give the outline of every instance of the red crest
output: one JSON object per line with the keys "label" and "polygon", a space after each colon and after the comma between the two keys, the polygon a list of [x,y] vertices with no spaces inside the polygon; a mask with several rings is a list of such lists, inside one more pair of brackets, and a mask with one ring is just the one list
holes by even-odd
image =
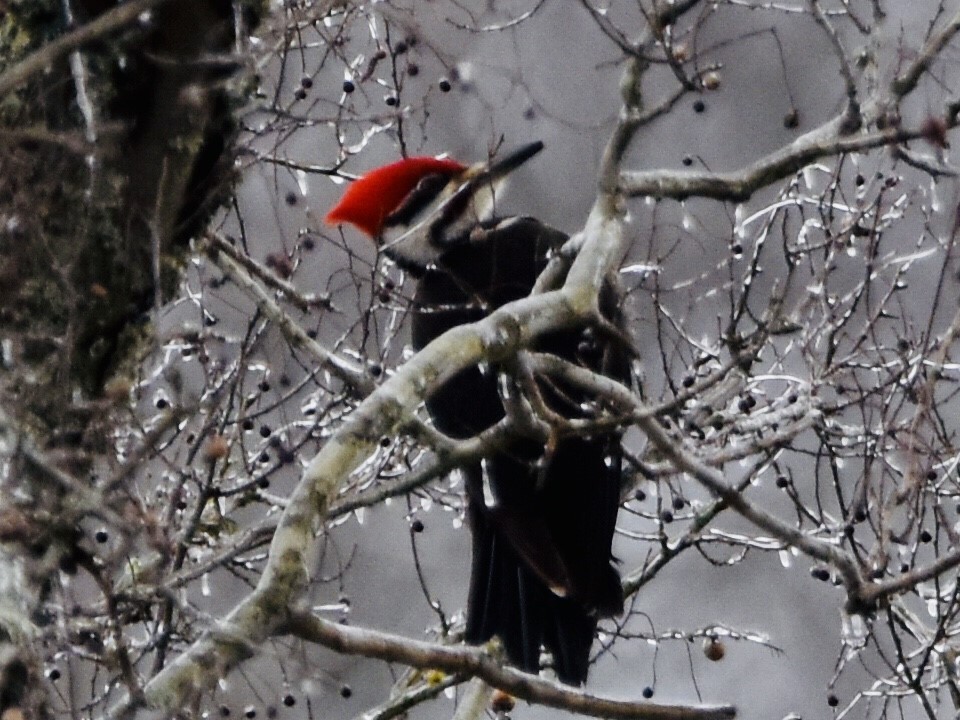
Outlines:
{"label": "red crest", "polygon": [[372,170],[352,183],[339,201],[326,215],[325,221],[329,224],[351,223],[374,239],[379,235],[388,216],[399,207],[406,197],[423,177],[432,174],[452,176],[465,170],[467,166],[450,159],[440,159],[433,157],[412,157]]}

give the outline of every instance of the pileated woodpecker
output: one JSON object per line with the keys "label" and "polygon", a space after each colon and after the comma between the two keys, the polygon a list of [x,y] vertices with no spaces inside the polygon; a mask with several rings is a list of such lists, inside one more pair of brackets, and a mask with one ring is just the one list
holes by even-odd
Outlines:
{"label": "pileated woodpecker", "polygon": [[[465,639],[478,644],[498,634],[512,663],[527,671],[538,672],[542,645],[551,653],[558,679],[576,685],[585,681],[598,618],[615,615],[623,609],[619,576],[612,564],[611,545],[619,502],[621,459],[619,432],[603,431],[581,438],[557,428],[548,442],[519,432],[506,446],[463,468],[474,547]],[[325,219],[332,224],[351,223],[376,240],[389,257],[417,279],[412,326],[413,343],[418,350],[451,327],[479,320],[503,304],[528,296],[551,255],[568,237],[531,217],[496,217],[496,194],[508,173],[543,149],[540,142],[524,146],[497,163],[466,166],[449,159],[411,157],[373,171],[354,182]],[[436,428],[455,438],[472,437],[505,418],[504,399],[517,391],[510,364],[466,368],[437,390],[426,403]],[[600,297],[601,311],[610,323],[606,332],[599,328],[557,331],[541,339],[533,350],[552,354],[628,383],[628,353],[611,328],[619,324],[618,295],[609,283]],[[544,404],[555,414],[567,418],[593,418],[598,412],[596,399],[559,381],[537,377],[536,387]]]}

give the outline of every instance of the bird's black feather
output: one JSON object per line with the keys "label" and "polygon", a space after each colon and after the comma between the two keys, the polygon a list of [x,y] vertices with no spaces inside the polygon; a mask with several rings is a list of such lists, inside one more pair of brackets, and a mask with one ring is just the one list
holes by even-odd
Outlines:
{"label": "bird's black feather", "polygon": [[[559,679],[577,685],[585,680],[598,617],[614,615],[622,609],[621,582],[612,564],[611,545],[619,502],[620,468],[620,436],[612,431],[584,438],[563,436],[545,448],[542,441],[517,437],[508,447],[462,469],[466,479],[468,514],[474,539],[466,634],[468,642],[481,643],[498,634],[512,663],[530,672],[539,671],[541,646],[551,653]],[[419,278],[412,331],[415,346],[419,349],[451,327],[481,319],[499,306],[528,295],[552,252],[568,237],[532,218],[512,218],[482,225],[467,242],[454,244]],[[426,405],[438,429],[456,438],[472,437],[502,419],[505,414],[497,386],[498,367],[470,367],[452,378],[432,396]],[[543,338],[534,350],[549,352],[627,383],[630,374],[626,349],[603,333],[592,333],[591,341],[598,352],[584,352],[584,328],[555,332]],[[590,400],[580,389],[541,382],[541,395],[553,411],[571,418],[592,416],[581,406]],[[606,286],[601,296],[601,311],[614,325],[619,323],[618,297],[612,285]]]}

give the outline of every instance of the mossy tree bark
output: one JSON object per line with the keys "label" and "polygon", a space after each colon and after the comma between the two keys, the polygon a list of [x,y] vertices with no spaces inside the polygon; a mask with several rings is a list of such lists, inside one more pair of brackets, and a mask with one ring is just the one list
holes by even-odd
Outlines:
{"label": "mossy tree bark", "polygon": [[[243,101],[243,83],[235,57],[238,28],[244,35],[257,23],[262,7],[256,0],[241,4],[239,18],[231,0],[140,0],[119,5],[105,0],[21,0],[0,8],[0,55],[5,73],[22,69],[28,77],[0,99],[0,454],[4,458],[0,489],[0,577],[6,579],[0,591],[0,714],[13,707],[29,717],[43,717],[45,702],[36,677],[42,663],[35,645],[49,619],[43,612],[43,598],[57,574],[90,561],[77,528],[91,508],[78,506],[69,485],[79,483],[101,504],[99,512],[128,513],[123,496],[97,492],[96,467],[126,403],[133,369],[150,343],[150,314],[178,285],[190,239],[206,223],[231,186],[236,110]],[[62,42],[92,23],[103,23],[107,30],[81,40],[64,52]],[[30,74],[28,61],[40,59],[45,71]]]}

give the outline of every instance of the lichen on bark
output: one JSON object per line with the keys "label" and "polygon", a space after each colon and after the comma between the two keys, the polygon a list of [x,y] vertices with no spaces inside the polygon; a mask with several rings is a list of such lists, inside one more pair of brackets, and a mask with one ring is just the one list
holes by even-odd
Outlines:
{"label": "lichen on bark", "polygon": [[[46,716],[38,658],[27,639],[42,633],[44,599],[57,572],[83,562],[77,531],[86,511],[49,474],[58,472],[92,486],[98,458],[113,451],[109,440],[127,402],[134,370],[146,349],[152,347],[151,311],[178,291],[193,237],[203,230],[233,187],[234,114],[249,88],[238,71],[236,29],[251,30],[266,6],[259,0],[166,0],[116,30],[97,37],[67,55],[52,53],[45,69],[0,98],[0,414],[0,544],[0,575],[15,568],[24,581],[0,592],[0,713],[12,707],[33,718]],[[48,42],[125,7],[111,0],[12,0],[0,6],[0,73],[49,48]],[[22,456],[24,442],[52,464],[46,471]],[[104,501],[122,516],[125,500],[119,492]]]}

